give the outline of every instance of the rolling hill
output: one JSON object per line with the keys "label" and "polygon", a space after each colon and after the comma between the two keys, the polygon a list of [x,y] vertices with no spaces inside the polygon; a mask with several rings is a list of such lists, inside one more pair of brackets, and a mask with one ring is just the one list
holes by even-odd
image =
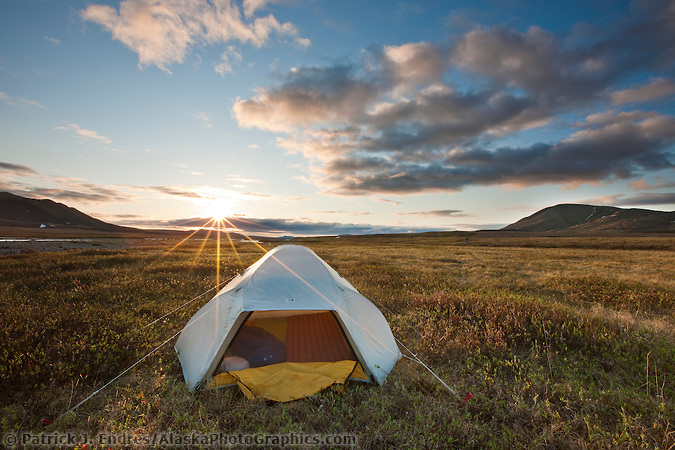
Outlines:
{"label": "rolling hill", "polygon": [[[35,235],[38,231],[40,236],[66,235],[71,236],[81,236],[83,232],[88,235],[110,235],[130,237],[184,237],[187,233],[196,238],[208,237],[211,233],[208,229],[192,232],[192,230],[204,225],[203,219],[196,221],[187,220],[175,229],[142,229],[117,225],[105,222],[88,215],[76,209],[49,199],[33,199],[23,197],[6,192],[0,192],[0,226],[2,233],[10,235]],[[245,235],[229,232],[229,239],[250,239]],[[190,227],[190,232],[184,229]]]}
{"label": "rolling hill", "polygon": [[[663,233],[675,232],[675,212],[666,212],[642,209],[626,209],[608,206],[598,206],[578,204],[561,204],[548,207],[503,228],[502,231],[510,231],[580,233]],[[0,227],[62,229],[104,232],[150,232],[150,230],[143,230],[111,224],[90,216],[76,209],[49,199],[31,199],[5,192],[0,192]],[[163,233],[172,233],[166,229]]]}
{"label": "rolling hill", "polygon": [[114,232],[135,231],[135,228],[124,227],[108,223],[92,217],[76,209],[48,199],[32,199],[19,196],[3,191],[0,195],[0,226],[22,228],[60,228],[79,229],[93,231]]}
{"label": "rolling hill", "polygon": [[652,233],[675,232],[675,212],[666,212],[642,209],[626,209],[608,206],[598,206],[578,204],[561,204],[548,207],[503,228],[504,231],[555,232],[572,233],[618,232],[623,233]]}

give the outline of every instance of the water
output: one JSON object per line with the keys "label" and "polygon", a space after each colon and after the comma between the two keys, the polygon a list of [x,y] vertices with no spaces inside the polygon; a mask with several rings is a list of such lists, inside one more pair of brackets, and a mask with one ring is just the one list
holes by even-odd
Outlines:
{"label": "water", "polygon": [[74,238],[27,238],[5,237],[0,237],[0,243],[23,242],[91,242],[95,241],[94,239]]}

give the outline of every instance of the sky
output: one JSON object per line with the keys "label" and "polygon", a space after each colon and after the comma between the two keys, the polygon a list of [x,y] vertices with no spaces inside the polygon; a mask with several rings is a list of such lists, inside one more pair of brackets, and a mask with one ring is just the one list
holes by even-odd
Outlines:
{"label": "sky", "polygon": [[488,0],[369,1],[291,0],[5,0],[0,3],[0,190],[32,198],[49,198],[114,224],[146,228],[196,227],[214,217],[229,216],[232,227],[250,234],[301,235],[497,229],[555,203],[578,203],[675,211],[675,0],[574,0],[562,1]]}

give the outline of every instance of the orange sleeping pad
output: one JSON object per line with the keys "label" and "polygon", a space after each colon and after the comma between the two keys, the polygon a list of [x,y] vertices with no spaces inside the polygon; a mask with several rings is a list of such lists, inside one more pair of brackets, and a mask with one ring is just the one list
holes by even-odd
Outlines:
{"label": "orange sleeping pad", "polygon": [[356,357],[334,317],[330,312],[320,312],[322,313],[290,316],[288,322],[286,345],[286,361],[291,362],[333,362],[345,360],[351,360],[356,361]]}

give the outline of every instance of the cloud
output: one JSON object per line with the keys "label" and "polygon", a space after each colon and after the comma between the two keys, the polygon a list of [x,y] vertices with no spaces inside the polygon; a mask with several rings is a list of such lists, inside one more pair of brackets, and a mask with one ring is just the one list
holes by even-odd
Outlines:
{"label": "cloud", "polygon": [[256,12],[265,8],[268,4],[279,3],[289,3],[291,0],[243,0],[242,4],[245,16],[248,18],[252,17]]}
{"label": "cloud", "polygon": [[425,217],[451,217],[449,216],[458,217],[462,217],[467,215],[461,210],[433,210],[429,211],[405,212],[395,213],[398,215],[417,215]]}
{"label": "cloud", "polygon": [[354,29],[350,22],[344,21],[339,21],[333,18],[328,18],[323,21],[323,25],[344,34],[354,34]]}
{"label": "cloud", "polygon": [[[225,226],[234,232],[261,236],[276,237],[289,235],[294,236],[320,236],[378,234],[387,233],[399,233],[437,231],[437,229],[421,227],[386,226],[367,224],[355,224],[332,222],[323,222],[300,219],[231,217],[225,221]],[[127,220],[120,224],[131,226],[142,226],[156,228],[196,228],[203,227],[213,221],[211,218],[190,218],[161,221],[133,220]]]}
{"label": "cloud", "polygon": [[247,184],[252,183],[258,184],[260,183],[264,183],[264,180],[256,178],[247,177],[239,175],[234,174],[232,175],[228,175],[226,179],[230,182],[235,183]]}
{"label": "cloud", "polygon": [[452,62],[474,73],[488,77],[498,83],[515,86],[528,90],[543,92],[560,89],[565,79],[573,75],[569,70],[564,70],[569,63],[555,37],[539,27],[534,26],[524,33],[502,27],[472,30],[462,37],[452,50],[451,58]]}
{"label": "cloud", "polygon": [[[321,67],[294,68],[272,85],[258,90],[251,98],[236,100],[232,113],[240,126],[278,132],[277,146],[290,153],[298,153],[309,159],[312,172],[308,179],[327,193],[339,195],[406,194],[428,191],[456,192],[470,185],[532,186],[551,183],[568,185],[625,179],[673,166],[674,117],[660,112],[603,110],[614,98],[654,98],[669,91],[670,84],[657,77],[648,86],[622,93],[615,88],[632,77],[671,69],[675,60],[675,29],[671,25],[675,11],[664,1],[657,0],[646,5],[638,3],[630,15],[610,25],[577,27],[566,36],[555,35],[535,26],[523,32],[505,27],[475,28],[444,43],[415,42],[396,46],[374,46],[363,51],[360,60]],[[536,142],[519,146],[498,144],[500,138],[549,125],[569,127],[568,137],[557,142]],[[582,111],[589,116],[583,123],[566,123],[567,118]]]}
{"label": "cloud", "polygon": [[44,198],[83,203],[106,203],[127,202],[132,201],[130,197],[118,191],[87,183],[81,183],[77,189],[73,189],[35,187],[17,194],[33,198]]}
{"label": "cloud", "polygon": [[395,91],[405,92],[420,86],[426,86],[430,84],[440,82],[447,66],[447,60],[441,49],[431,43],[423,42],[405,44],[398,46],[384,46],[382,60],[385,75],[389,80]]}
{"label": "cloud", "polygon": [[58,38],[50,37],[45,35],[44,38],[47,41],[57,45],[61,43],[61,42]]}
{"label": "cloud", "polygon": [[119,190],[92,183],[79,179],[55,176],[42,176],[34,172],[31,172],[26,175],[38,175],[41,181],[41,185],[23,183],[16,181],[4,183],[0,180],[0,187],[14,194],[30,198],[46,198],[68,202],[85,203],[105,203],[128,202],[133,201],[133,198],[127,194]]}
{"label": "cloud", "polygon": [[0,92],[0,101],[12,106],[25,107],[30,107],[45,108],[45,106],[36,101],[23,98],[24,97],[14,97],[9,95],[4,92]]}
{"label": "cloud", "polygon": [[310,127],[318,123],[343,123],[356,116],[362,116],[364,111],[377,96],[377,87],[354,76],[350,66],[337,66],[326,68],[306,68],[290,71],[282,88],[274,90],[261,89],[255,98],[237,101],[233,107],[233,111],[240,125],[246,127],[255,127],[273,131],[290,132],[299,127]]}
{"label": "cloud", "polygon": [[621,207],[636,207],[643,206],[666,205],[675,205],[675,192],[660,193],[646,192],[636,195],[614,194],[579,201],[578,203],[601,205],[607,205]]}
{"label": "cloud", "polygon": [[95,131],[87,129],[80,127],[77,123],[72,123],[64,126],[59,126],[54,128],[55,130],[66,131],[70,131],[75,133],[76,137],[86,140],[92,140],[107,144],[113,143],[110,139],[104,136],[100,135]]}
{"label": "cloud", "polygon": [[315,214],[335,214],[353,216],[362,216],[374,214],[372,212],[364,211],[354,211],[332,210],[327,210],[325,211],[313,211],[310,213]]}
{"label": "cloud", "polygon": [[214,195],[201,193],[196,190],[188,188],[184,188],[177,186],[133,186],[134,189],[147,191],[151,191],[170,196],[187,198],[192,199],[204,199],[213,200],[216,198]]}
{"label": "cloud", "polygon": [[[128,202],[134,200],[131,196],[117,189],[104,186],[76,178],[41,174],[28,166],[0,162],[0,190],[7,191],[14,194],[30,198],[46,198],[83,203],[101,203]],[[3,179],[3,173],[10,174]],[[24,181],[19,180],[28,178]]]}
{"label": "cloud", "polygon": [[644,102],[652,100],[663,100],[675,94],[675,83],[665,78],[655,78],[650,83],[636,88],[623,90],[615,92],[611,95],[612,104],[617,105],[629,103]]}
{"label": "cloud", "polygon": [[120,219],[138,219],[146,216],[144,216],[136,214],[114,214],[109,216],[112,217]]}
{"label": "cloud", "polygon": [[211,129],[212,125],[210,122],[210,118],[208,114],[202,111],[197,110],[193,115],[195,118],[203,122],[205,126],[206,126]]}
{"label": "cloud", "polygon": [[[626,179],[648,171],[657,171],[675,164],[671,149],[675,141],[675,117],[656,114],[642,115],[635,121],[631,115],[617,114],[603,118],[603,122],[589,125],[557,143],[539,143],[524,147],[501,147],[489,149],[476,145],[457,146],[450,149],[420,148],[418,143],[411,151],[387,150],[381,145],[377,154],[359,149],[357,143],[346,145],[344,141],[339,144],[344,148],[351,147],[347,152],[325,150],[326,140],[319,143],[322,147],[314,150],[314,155],[325,155],[323,165],[315,169],[320,176],[317,183],[328,190],[341,194],[397,193],[402,194],[424,191],[458,191],[468,185],[485,185],[508,184],[515,186],[529,186],[545,184],[574,184],[604,180]],[[303,150],[308,155],[313,142],[302,142]]]}
{"label": "cloud", "polygon": [[15,174],[24,176],[27,175],[36,175],[37,173],[31,168],[27,166],[2,162],[0,162],[0,171],[10,172]]}
{"label": "cloud", "polygon": [[645,180],[641,179],[633,182],[629,183],[629,187],[634,190],[641,191],[662,189],[667,188],[671,188],[675,187],[675,182],[662,179],[658,179],[656,184],[650,184]]}
{"label": "cloud", "polygon": [[289,196],[273,194],[256,192],[243,192],[238,195],[242,198],[247,198],[251,200],[262,199],[270,200],[278,202],[291,203],[307,201],[311,197],[295,196]]}
{"label": "cloud", "polygon": [[[213,188],[206,186],[170,186],[166,185],[144,186],[135,185],[125,187],[135,190],[156,193],[171,197],[176,197],[188,200],[193,204],[197,200],[196,204],[210,205],[215,201],[219,201],[225,199],[229,202],[237,203],[243,200],[254,200],[263,198],[267,200],[272,199],[278,202],[294,202],[307,200],[307,198],[302,197],[280,196],[282,195],[250,192],[241,192],[225,189]],[[238,183],[258,183],[263,181],[250,178],[246,178],[233,175],[227,180]]]}
{"label": "cloud", "polygon": [[382,198],[375,198],[374,200],[385,203],[390,204],[394,206],[398,206],[403,202],[399,201],[396,201],[388,199]]}
{"label": "cloud", "polygon": [[233,46],[228,46],[226,50],[221,54],[221,58],[222,62],[214,66],[214,70],[223,77],[228,73],[232,73],[233,72],[230,60],[233,59],[239,62],[243,59],[241,55]]}
{"label": "cloud", "polygon": [[[111,34],[114,39],[123,43],[138,55],[140,67],[154,65],[169,73],[171,64],[184,62],[186,56],[195,46],[220,44],[236,41],[260,47],[268,42],[272,34],[290,38],[303,47],[309,45],[309,40],[300,37],[297,28],[291,22],[281,23],[271,14],[253,19],[251,15],[271,1],[244,1],[244,8],[247,20],[242,19],[239,7],[230,0],[125,0],[120,3],[119,11],[110,6],[97,4],[87,6],[80,14],[83,19],[100,25]],[[223,74],[231,70],[226,59],[216,67],[216,71]]]}
{"label": "cloud", "polygon": [[617,200],[616,204],[621,206],[628,205],[675,205],[675,192],[671,192],[667,193],[646,193],[631,196],[621,197]]}

